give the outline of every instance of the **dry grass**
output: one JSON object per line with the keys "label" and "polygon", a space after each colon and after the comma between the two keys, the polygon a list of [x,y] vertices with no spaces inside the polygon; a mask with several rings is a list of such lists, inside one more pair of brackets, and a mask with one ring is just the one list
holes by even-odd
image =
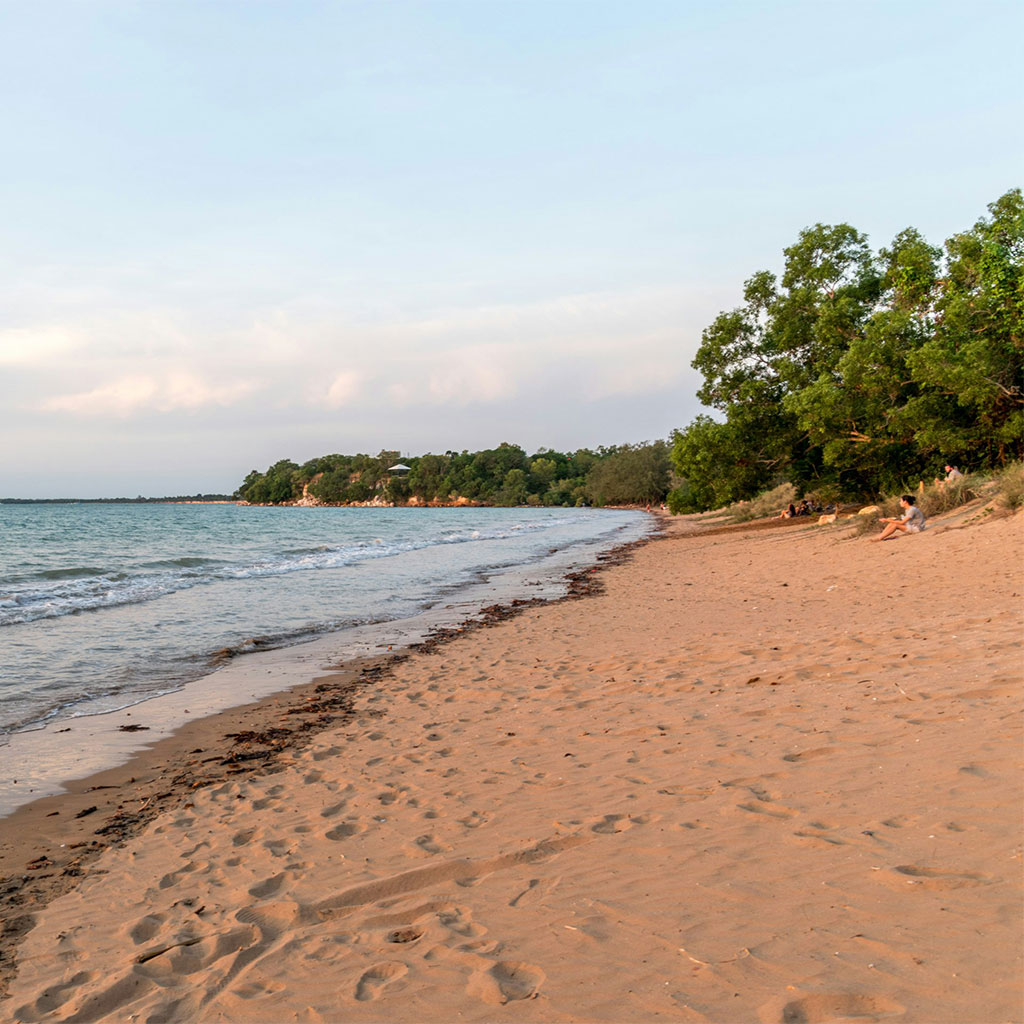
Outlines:
{"label": "dry grass", "polygon": [[982,493],[985,483],[984,477],[972,474],[949,484],[940,483],[926,488],[917,494],[917,503],[927,518],[932,518],[951,511],[977,499]]}
{"label": "dry grass", "polygon": [[902,512],[898,497],[889,496],[880,499],[874,503],[880,509],[877,513],[866,515],[857,515],[845,522],[851,525],[855,536],[859,537],[869,534],[880,533],[883,527],[879,520],[884,517],[892,518],[901,516]]}
{"label": "dry grass", "polygon": [[[916,503],[929,521],[983,498],[1004,510],[1012,511],[1024,506],[1024,463],[1014,463],[992,477],[976,474],[966,476],[952,484],[939,483],[915,492]],[[880,510],[877,515],[856,517],[852,522],[855,537],[880,531],[879,519],[886,517],[901,517],[902,511],[899,495],[890,495],[877,501]]]}
{"label": "dry grass", "polygon": [[[904,493],[914,493],[917,504],[928,521],[982,498],[992,503],[989,513],[996,509],[1006,512],[1013,512],[1024,507],[1024,463],[1017,461],[992,476],[970,474],[949,485],[939,483],[915,492],[908,488]],[[741,523],[777,515],[798,497],[796,489],[791,483],[784,483],[752,499],[701,514],[701,520],[728,523]],[[839,519],[835,525],[849,528],[855,538],[882,531],[881,518],[900,518],[903,512],[899,495],[888,495],[874,502],[880,510],[876,514]]]}
{"label": "dry grass", "polygon": [[1010,464],[1001,471],[995,479],[998,490],[996,502],[999,506],[1008,511],[1015,511],[1024,506],[1024,461]]}
{"label": "dry grass", "polygon": [[787,482],[761,494],[750,500],[737,503],[728,507],[724,511],[731,521],[736,523],[745,522],[770,516],[776,516],[791,503],[797,501],[797,490],[792,484]]}

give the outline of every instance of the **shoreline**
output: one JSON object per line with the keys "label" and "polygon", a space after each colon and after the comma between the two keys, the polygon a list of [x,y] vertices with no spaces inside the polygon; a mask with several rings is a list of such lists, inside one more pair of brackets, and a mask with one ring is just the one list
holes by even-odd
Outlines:
{"label": "shoreline", "polygon": [[[181,804],[190,793],[231,776],[272,774],[289,751],[307,743],[318,733],[349,720],[355,693],[379,680],[414,654],[429,652],[461,636],[517,616],[528,608],[588,597],[600,590],[599,572],[628,558],[636,548],[659,540],[665,528],[660,516],[647,536],[613,546],[561,576],[557,585],[565,588],[559,596],[519,598],[482,607],[457,624],[430,626],[404,644],[376,644],[388,652],[348,657],[325,669],[302,669],[293,664],[305,645],[283,647],[265,653],[283,655],[308,681],[284,683],[256,700],[243,701],[184,721],[150,743],[137,739],[139,727],[125,722],[119,729],[129,734],[121,745],[120,763],[59,780],[59,792],[42,794],[20,804],[0,819],[5,836],[0,843],[0,1003],[15,972],[16,951],[27,930],[25,917],[74,888],[106,847],[137,835],[155,818]],[[169,697],[190,703],[187,684],[176,692],[148,698],[122,709],[65,721],[74,723],[91,718],[131,718],[133,710]],[[246,656],[232,663],[244,674],[254,667],[255,656]],[[35,739],[45,730],[29,730],[9,735],[8,740]],[[200,685],[210,678],[208,674],[191,682]],[[134,811],[124,805],[129,802],[139,805]],[[219,747],[211,757],[197,758]],[[383,630],[397,624],[382,623]]]}
{"label": "shoreline", "polygon": [[[128,686],[106,693],[99,677],[97,692],[89,696],[88,680],[69,692],[73,700],[36,709],[33,719],[10,724],[0,736],[1,759],[18,768],[16,783],[7,772],[0,780],[0,820],[27,799],[26,790],[38,796],[59,792],[59,782],[101,770],[127,758],[146,740],[161,738],[189,720],[302,684],[316,668],[304,662],[331,664],[418,642],[440,626],[455,624],[486,606],[534,596],[560,596],[566,574],[603,551],[656,529],[657,516],[637,517],[594,538],[572,538],[513,562],[502,561],[498,551],[493,565],[472,566],[454,581],[434,584],[417,603],[389,610],[386,601],[367,612],[362,601],[346,609],[339,619],[320,626],[313,620],[305,631],[285,628],[283,632],[247,636],[244,622],[238,635],[249,637],[222,648],[217,641],[201,649],[179,648],[176,661],[152,673],[145,688]],[[67,755],[67,732],[86,743],[85,766],[73,763]],[[110,721],[126,732],[139,732],[136,738],[111,732]]]}
{"label": "shoreline", "polygon": [[[455,640],[313,681],[303,697],[332,702],[324,709],[269,705],[262,724],[223,720],[208,739],[124,786],[177,786],[149,825],[110,839],[101,862],[49,863],[27,873],[37,881],[69,886],[67,893],[37,910],[24,892],[20,959],[6,1007],[18,1021],[141,1019],[587,1021],[828,1021],[847,1018],[974,1022],[1015,1019],[1020,1000],[1021,580],[1024,516],[976,524],[937,520],[926,534],[875,546],[838,530],[705,529],[680,520],[591,578],[601,584],[586,600],[524,605],[512,618],[453,634]],[[338,715],[307,742],[264,757],[289,721]],[[53,836],[100,821],[101,810],[76,820],[68,811],[38,821]],[[118,789],[76,793],[81,810],[103,799],[116,812]],[[206,770],[220,773],[211,785],[191,786]],[[234,771],[265,761],[267,772]]]}

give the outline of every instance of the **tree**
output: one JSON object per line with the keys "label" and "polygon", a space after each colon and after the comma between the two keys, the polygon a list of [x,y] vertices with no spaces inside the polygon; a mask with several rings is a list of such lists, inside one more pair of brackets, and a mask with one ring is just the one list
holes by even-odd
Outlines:
{"label": "tree", "polygon": [[908,361],[914,378],[923,388],[950,399],[963,415],[951,423],[922,415],[918,441],[927,451],[952,453],[978,466],[1024,457],[1024,199],[1020,189],[1012,189],[987,207],[991,217],[980,219],[971,230],[955,235],[945,243],[949,266],[936,304],[935,332]]}
{"label": "tree", "polygon": [[823,466],[830,471],[827,475],[849,493],[869,494],[880,486],[894,488],[923,469],[923,460],[915,439],[916,425],[906,406],[920,395],[920,388],[912,381],[907,359],[923,344],[931,330],[941,251],[928,244],[916,230],[909,228],[899,234],[890,248],[881,250],[881,299],[879,307],[850,339],[833,370],[821,373],[816,380],[786,395],[784,404],[811,445],[821,446]]}
{"label": "tree", "polygon": [[641,504],[662,502],[668,490],[670,468],[667,447],[663,440],[644,444],[621,446],[617,451],[595,464],[586,477],[585,490],[591,501],[596,505],[619,504]]}

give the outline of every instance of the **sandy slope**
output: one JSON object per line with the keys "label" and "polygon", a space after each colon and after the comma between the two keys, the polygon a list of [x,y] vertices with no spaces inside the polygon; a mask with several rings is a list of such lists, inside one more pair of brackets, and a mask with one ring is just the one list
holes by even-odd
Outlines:
{"label": "sandy slope", "polygon": [[277,774],[209,787],[120,848],[107,851],[78,889],[50,903],[22,948],[21,970],[1,1011],[20,1021],[649,1021],[1015,1021],[1021,1019],[1022,515],[1018,517],[873,545],[836,530],[790,529],[694,537],[683,522],[608,574],[604,595],[543,608],[410,659],[362,697],[356,721],[321,736]]}

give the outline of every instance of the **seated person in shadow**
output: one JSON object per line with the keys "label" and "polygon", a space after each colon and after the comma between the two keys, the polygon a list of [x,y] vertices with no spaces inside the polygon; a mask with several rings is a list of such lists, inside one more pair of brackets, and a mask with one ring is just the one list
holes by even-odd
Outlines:
{"label": "seated person in shadow", "polygon": [[925,518],[920,509],[916,506],[914,496],[904,494],[900,500],[900,505],[905,510],[901,518],[882,517],[879,521],[887,524],[880,535],[871,539],[875,542],[885,540],[899,533],[918,533],[925,529]]}
{"label": "seated person in shadow", "polygon": [[940,480],[935,481],[936,486],[943,490],[951,486],[956,486],[963,482],[964,478],[964,474],[954,465],[946,464],[944,468],[945,472],[945,476]]}

